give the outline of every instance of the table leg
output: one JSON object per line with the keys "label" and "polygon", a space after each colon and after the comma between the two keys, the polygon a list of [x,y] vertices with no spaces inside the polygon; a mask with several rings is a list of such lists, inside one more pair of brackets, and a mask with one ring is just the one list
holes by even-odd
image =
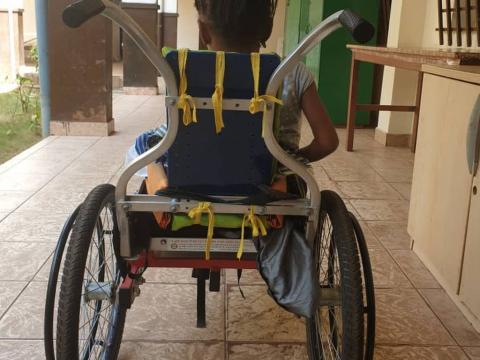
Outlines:
{"label": "table leg", "polygon": [[359,61],[356,60],[354,54],[352,54],[352,58],[350,78],[349,101],[348,109],[347,122],[347,138],[346,151],[353,151],[353,146],[355,123],[356,113],[357,99],[358,73]]}
{"label": "table leg", "polygon": [[421,101],[422,90],[423,84],[423,79],[424,75],[423,72],[419,72],[418,75],[417,86],[416,99],[414,116],[413,123],[411,139],[410,146],[411,151],[414,153],[416,149],[417,135],[418,130],[419,116]]}

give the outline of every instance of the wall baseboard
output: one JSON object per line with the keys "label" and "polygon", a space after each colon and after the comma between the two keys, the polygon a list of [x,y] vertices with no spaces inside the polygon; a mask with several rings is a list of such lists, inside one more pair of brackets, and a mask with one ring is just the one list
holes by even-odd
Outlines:
{"label": "wall baseboard", "polygon": [[112,119],[108,122],[82,122],[60,121],[51,121],[50,126],[50,134],[57,136],[107,136],[111,135],[114,131],[114,119]]}
{"label": "wall baseboard", "polygon": [[378,142],[385,146],[398,147],[410,147],[410,142],[411,134],[392,134],[386,133],[376,127],[374,139]]}

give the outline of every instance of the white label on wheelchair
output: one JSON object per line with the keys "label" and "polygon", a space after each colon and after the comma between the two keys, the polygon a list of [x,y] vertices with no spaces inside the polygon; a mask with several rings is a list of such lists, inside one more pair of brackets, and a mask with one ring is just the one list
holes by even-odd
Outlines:
{"label": "white label on wheelchair", "polygon": [[[205,239],[193,238],[152,238],[151,245],[151,250],[158,251],[181,252],[205,252]],[[215,238],[212,239],[211,252],[232,253],[237,253],[240,242],[240,239],[221,239]],[[245,239],[244,246],[244,253],[256,253],[255,247],[251,239]]]}

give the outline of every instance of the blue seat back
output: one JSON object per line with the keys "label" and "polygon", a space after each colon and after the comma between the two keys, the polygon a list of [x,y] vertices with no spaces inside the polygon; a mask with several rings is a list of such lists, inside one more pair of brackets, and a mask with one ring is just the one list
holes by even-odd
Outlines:
{"label": "blue seat back", "polygon": [[[220,134],[216,134],[213,110],[197,109],[198,122],[185,126],[182,121],[183,112],[179,109],[180,123],[179,130],[175,141],[168,153],[167,160],[169,186],[199,193],[218,195],[249,195],[258,191],[258,185],[262,184],[269,185],[272,179],[273,159],[266,146],[262,137],[262,112],[253,115],[246,111],[223,111],[224,127]],[[225,53],[224,99],[252,99],[254,91],[253,78],[250,59],[250,54]],[[189,51],[186,69],[188,85],[187,94],[193,97],[210,98],[214,91],[216,54],[212,52],[199,52]],[[266,54],[261,56],[259,93],[264,94],[270,77],[281,61],[275,54]],[[167,54],[166,58],[179,82],[178,54],[175,50]]]}

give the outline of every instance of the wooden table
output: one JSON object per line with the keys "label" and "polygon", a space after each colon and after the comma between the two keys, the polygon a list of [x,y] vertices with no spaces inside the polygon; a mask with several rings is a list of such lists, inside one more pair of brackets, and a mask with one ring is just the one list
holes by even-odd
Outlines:
{"label": "wooden table", "polygon": [[[414,119],[410,147],[413,153],[415,149],[417,133],[423,80],[422,66],[426,64],[441,65],[476,65],[480,64],[480,54],[477,49],[433,49],[411,48],[397,48],[379,47],[355,45],[346,45],[352,52],[352,58],[350,80],[349,100],[347,120],[347,142],[346,147],[347,151],[353,151],[353,146],[356,111],[389,111],[410,112],[414,112]],[[368,104],[357,104],[358,71],[360,62],[365,62],[394,67],[418,72],[416,99],[414,105],[390,105]]]}

